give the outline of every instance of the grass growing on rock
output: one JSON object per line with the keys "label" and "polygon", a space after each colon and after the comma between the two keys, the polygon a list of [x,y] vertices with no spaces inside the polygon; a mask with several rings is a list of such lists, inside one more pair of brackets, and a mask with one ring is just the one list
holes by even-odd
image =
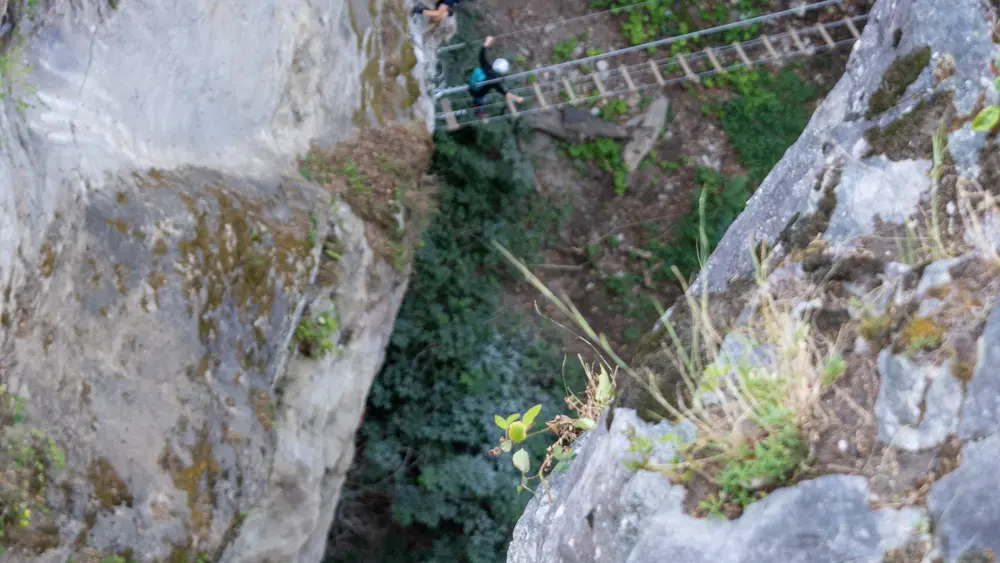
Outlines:
{"label": "grass growing on rock", "polygon": [[383,128],[363,130],[357,141],[339,144],[330,151],[315,147],[300,161],[300,172],[306,179],[317,183],[347,203],[355,213],[365,221],[369,243],[378,257],[400,269],[411,257],[407,245],[403,244],[405,235],[419,232],[432,207],[432,194],[428,183],[424,181],[424,174],[431,157],[432,146],[425,130],[397,124]]}
{"label": "grass growing on rock", "polygon": [[0,384],[0,554],[10,551],[37,555],[60,544],[60,537],[45,500],[49,482],[49,473],[62,469],[66,462],[65,455],[51,437],[36,429],[30,429],[26,423],[24,398],[10,393]]}
{"label": "grass growing on rock", "polygon": [[[685,286],[685,305],[690,314],[689,340],[683,340],[672,320],[665,317],[662,348],[679,377],[679,391],[668,399],[663,393],[654,373],[647,369],[634,369],[616,355],[604,336],[596,334],[575,306],[556,296],[517,259],[509,258],[537,289],[579,327],[594,345],[600,347],[634,383],[655,399],[662,416],[691,423],[698,431],[697,439],[677,445],[679,454],[672,462],[663,463],[647,460],[642,468],[660,471],[697,489],[701,511],[736,516],[743,508],[773,489],[795,480],[805,468],[809,452],[805,429],[815,422],[821,395],[844,368],[835,346],[822,343],[806,318],[793,312],[799,298],[779,298],[767,284],[766,261],[755,256],[757,288],[750,303],[752,320],[744,327],[718,326],[709,311],[708,294],[704,284],[697,294]],[[723,339],[739,343],[744,350],[759,351],[761,358],[752,362],[739,359],[747,354],[724,352]],[[699,233],[700,256],[707,256],[710,241],[703,225]],[[706,197],[700,198],[700,216],[704,218]]]}

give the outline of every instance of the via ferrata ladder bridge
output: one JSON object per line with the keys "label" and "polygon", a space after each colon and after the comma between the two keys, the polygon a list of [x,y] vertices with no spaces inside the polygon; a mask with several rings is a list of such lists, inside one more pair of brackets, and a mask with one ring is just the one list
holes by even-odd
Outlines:
{"label": "via ferrata ladder bridge", "polygon": [[[436,127],[444,126],[450,130],[495,120],[513,118],[572,105],[605,101],[655,88],[689,81],[699,83],[702,78],[732,70],[764,65],[779,65],[790,59],[811,56],[852,44],[860,38],[860,33],[868,18],[867,14],[851,15],[842,10],[842,0],[823,0],[811,4],[613,51],[517,73],[505,77],[510,91],[524,99],[524,103],[516,105],[510,100],[487,104],[484,109],[492,116],[484,120],[473,115],[468,84],[436,91]],[[718,37],[727,30],[744,28],[765,22],[779,25],[777,33],[761,33],[756,38],[719,45]],[[688,54],[679,53],[656,59],[654,48],[697,38],[703,43],[717,43],[716,48],[708,46]],[[825,8],[840,8],[836,18],[807,25],[780,24],[780,19],[792,19]],[[613,60],[644,51],[653,54],[636,63],[611,65]],[[572,77],[558,74],[574,68],[589,70]],[[592,70],[600,60],[608,62],[606,70]],[[448,46],[441,50],[452,50],[459,46]]]}

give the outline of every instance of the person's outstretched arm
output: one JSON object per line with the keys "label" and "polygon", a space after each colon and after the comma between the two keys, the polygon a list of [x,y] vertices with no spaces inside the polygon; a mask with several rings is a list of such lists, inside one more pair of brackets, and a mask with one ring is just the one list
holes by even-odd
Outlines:
{"label": "person's outstretched arm", "polygon": [[494,40],[494,36],[488,36],[485,40],[479,52],[479,62],[482,67],[488,74],[492,74],[492,64],[487,55],[487,50],[492,44]]}

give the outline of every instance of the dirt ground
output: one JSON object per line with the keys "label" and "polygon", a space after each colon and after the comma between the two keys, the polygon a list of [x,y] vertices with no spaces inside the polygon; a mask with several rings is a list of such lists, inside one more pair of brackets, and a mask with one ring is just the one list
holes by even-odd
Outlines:
{"label": "dirt ground", "polygon": [[[657,316],[649,298],[668,308],[680,294],[679,284],[651,280],[641,248],[653,237],[665,243],[672,235],[672,225],[690,210],[697,168],[712,168],[730,177],[747,173],[718,120],[702,111],[705,101],[727,95],[724,91],[703,86],[677,85],[645,92],[646,100],[635,94],[629,101],[629,111],[618,119],[623,124],[639,114],[651,96],[666,96],[670,103],[667,129],[652,151],[649,163],[629,175],[626,193],[616,196],[610,175],[594,167],[581,167],[579,162],[559,153],[560,142],[539,133],[522,138],[522,149],[535,162],[538,193],[556,200],[570,196],[573,208],[569,223],[535,272],[557,295],[566,294],[598,332],[604,332],[623,358],[630,358],[634,342],[651,327]],[[584,56],[588,47],[607,51],[629,45],[622,33],[621,16],[604,15],[557,26],[545,27],[498,40],[499,48],[512,49],[527,60],[520,67],[537,67],[552,64],[554,43],[586,33],[586,41],[578,42],[574,58]],[[478,0],[474,8],[483,15],[478,35],[500,34],[594,13],[591,3],[578,0],[550,0],[542,3],[525,0]],[[825,91],[833,86],[843,70],[850,49],[844,47],[805,63],[801,75]],[[557,315],[531,286],[525,284],[511,288],[508,305],[532,313],[536,302],[546,314]],[[642,280],[629,295],[608,290],[614,276],[628,273]],[[780,22],[804,26],[821,18],[825,21],[842,17],[843,12],[818,12]],[[588,353],[589,347],[567,333],[566,353]],[[757,3],[764,14],[789,7],[789,0]],[[847,9],[852,12],[867,9],[866,3],[855,3]],[[637,52],[629,63],[642,61],[645,53]],[[730,22],[739,17],[739,12],[730,8]],[[764,27],[762,31],[772,34],[781,30]],[[698,9],[691,8],[694,20]]]}

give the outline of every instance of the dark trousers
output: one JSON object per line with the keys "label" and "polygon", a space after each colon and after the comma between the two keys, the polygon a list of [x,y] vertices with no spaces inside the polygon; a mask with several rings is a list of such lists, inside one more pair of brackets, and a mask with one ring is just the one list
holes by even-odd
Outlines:
{"label": "dark trousers", "polygon": [[479,109],[485,106],[487,102],[488,91],[484,91],[480,92],[470,90],[470,93],[472,96],[475,108]]}

